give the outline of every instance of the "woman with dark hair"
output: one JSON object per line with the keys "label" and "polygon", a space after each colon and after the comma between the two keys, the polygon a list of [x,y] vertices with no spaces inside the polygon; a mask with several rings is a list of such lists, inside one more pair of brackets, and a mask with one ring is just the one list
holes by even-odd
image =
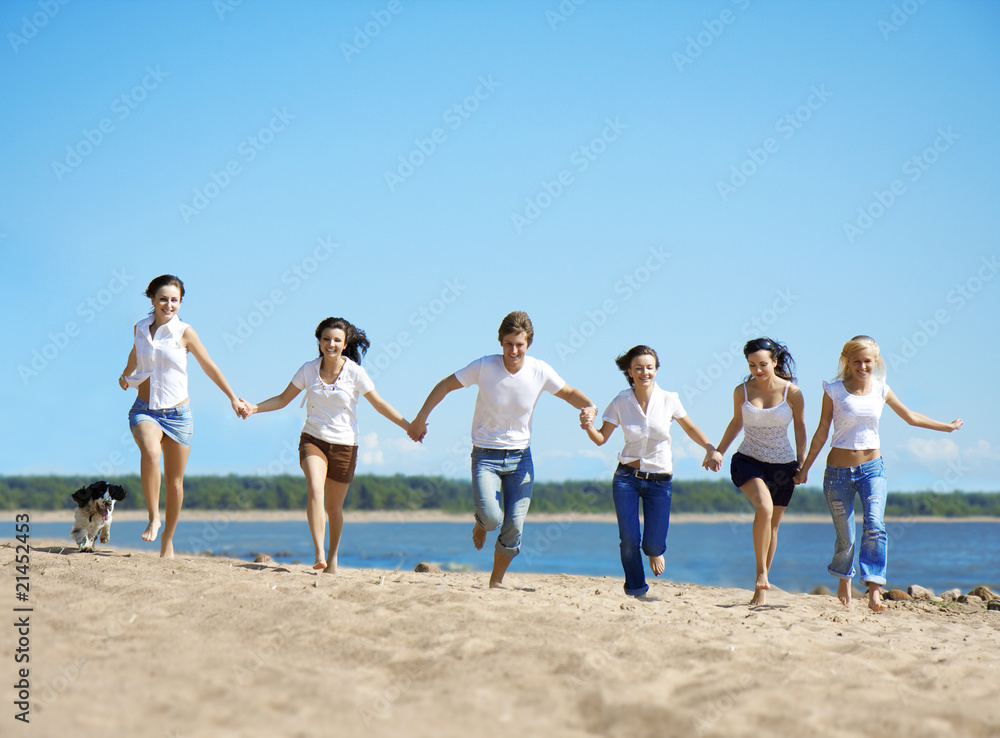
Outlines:
{"label": "woman with dark hair", "polygon": [[580,420],[589,412],[591,417],[595,409],[586,395],[565,383],[550,365],[526,355],[533,339],[533,327],[527,313],[514,310],[503,319],[497,333],[503,354],[485,356],[443,379],[432,389],[411,425],[409,436],[413,441],[422,441],[427,429],[427,419],[431,411],[452,391],[475,384],[478,390],[472,426],[472,481],[475,506],[475,520],[472,537],[475,549],[483,549],[488,532],[499,528],[489,586],[498,589],[512,560],[519,552],[524,520],[530,503],[534,475],[530,443],[533,410],[542,392],[547,391],[581,411]]}
{"label": "woman with dark hair", "polygon": [[[641,553],[647,554],[653,576],[659,576],[665,569],[664,553],[669,522],[672,487],[672,462],[670,425],[674,418],[689,437],[707,452],[702,465],[718,467],[722,459],[706,436],[690,419],[680,402],[678,394],[661,389],[655,382],[659,361],[656,352],[648,346],[638,345],[614,360],[631,386],[615,397],[602,416],[603,423],[599,430],[594,428],[591,418],[582,424],[590,439],[599,446],[605,444],[616,427],[621,425],[626,442],[618,457],[619,463],[612,481],[613,499],[619,526],[621,559],[625,575],[624,592],[632,596],[641,596],[648,592]],[[644,530],[639,530],[639,501],[642,500]]]}
{"label": "woman with dark hair", "polygon": [[[359,435],[356,413],[359,396],[364,396],[377,412],[408,432],[409,422],[374,390],[374,384],[360,363],[370,344],[364,332],[342,318],[326,318],[314,331],[319,347],[319,357],[302,365],[282,393],[256,404],[249,404],[244,416],[281,409],[288,405],[302,390],[306,390],[307,417],[299,441],[300,464],[308,484],[307,517],[314,545],[315,558],[314,569],[335,574],[340,540],[343,527],[343,504],[356,467]],[[325,529],[324,508],[330,522],[329,548],[325,555],[323,548]]]}
{"label": "woman with dark hair", "polygon": [[150,522],[141,537],[147,541],[155,541],[161,525],[158,506],[161,480],[160,457],[162,453],[167,495],[165,528],[161,537],[161,558],[173,558],[172,540],[183,501],[183,479],[192,439],[193,421],[188,395],[187,354],[192,353],[208,377],[229,397],[235,412],[240,416],[245,410],[244,404],[235,394],[201,342],[195,329],[179,320],[178,311],[185,293],[182,281],[174,275],[161,275],[150,282],[145,293],[152,303],[151,315],[134,326],[134,343],[125,368],[118,380],[122,389],[137,388],[138,396],[129,413],[130,428],[141,455],[140,466],[142,485]]}
{"label": "woman with dark hair", "polygon": [[810,468],[827,441],[832,423],[833,429],[832,447],[827,458],[823,487],[835,528],[835,551],[827,572],[839,580],[838,597],[844,606],[850,606],[852,598],[851,581],[855,573],[854,562],[856,527],[854,513],[854,499],[859,495],[863,508],[863,531],[858,558],[861,580],[868,587],[868,606],[874,612],[885,611],[879,590],[886,584],[887,544],[884,516],[887,494],[887,485],[883,461],[880,453],[879,422],[883,407],[887,405],[909,425],[948,433],[962,428],[963,420],[956,419],[949,423],[934,420],[904,406],[885,382],[886,368],[876,341],[868,335],[857,335],[843,345],[839,359],[837,380],[830,383],[825,382],[819,423],[807,455],[795,477],[795,484],[805,483]]}
{"label": "woman with dark hair", "polygon": [[[733,394],[734,414],[717,448],[722,455],[742,429],[745,437],[731,460],[731,477],[734,485],[744,493],[753,505],[755,511],[752,533],[756,565],[754,595],[749,606],[766,605],[766,591],[770,587],[768,575],[776,550],[778,527],[794,491],[794,477],[805,454],[806,435],[802,392],[794,383],[794,362],[786,346],[767,338],[759,338],[746,342],[743,351],[750,373],[744,382],[736,387]],[[794,423],[795,452],[788,441],[787,426]]]}

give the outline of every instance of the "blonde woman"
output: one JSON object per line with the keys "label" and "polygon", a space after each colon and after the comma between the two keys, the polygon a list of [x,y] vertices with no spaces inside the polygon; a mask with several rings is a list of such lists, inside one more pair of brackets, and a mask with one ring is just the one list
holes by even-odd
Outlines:
{"label": "blonde woman", "polygon": [[886,582],[887,538],[884,521],[887,487],[883,462],[879,448],[879,422],[883,405],[887,405],[909,425],[949,433],[963,426],[961,418],[945,423],[931,419],[904,406],[885,382],[885,365],[876,342],[869,336],[859,335],[844,344],[839,361],[839,374],[836,381],[824,384],[821,417],[807,456],[795,478],[796,485],[804,483],[812,464],[826,443],[832,422],[833,437],[824,478],[824,492],[836,531],[835,553],[827,571],[839,580],[838,597],[845,606],[851,605],[851,581],[855,573],[854,562],[855,534],[854,497],[860,495],[864,513],[863,530],[858,559],[862,582],[868,585],[868,607],[875,612],[886,610],[879,591]]}

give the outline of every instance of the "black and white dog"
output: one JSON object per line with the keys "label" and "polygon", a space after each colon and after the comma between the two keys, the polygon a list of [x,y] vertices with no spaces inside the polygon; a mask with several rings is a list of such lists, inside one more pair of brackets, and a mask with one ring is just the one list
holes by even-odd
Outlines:
{"label": "black and white dog", "polygon": [[70,535],[78,545],[81,551],[91,552],[100,535],[100,543],[108,543],[110,539],[110,529],[115,502],[125,499],[127,492],[123,487],[100,480],[75,492],[72,497],[78,506],[75,512],[75,519]]}

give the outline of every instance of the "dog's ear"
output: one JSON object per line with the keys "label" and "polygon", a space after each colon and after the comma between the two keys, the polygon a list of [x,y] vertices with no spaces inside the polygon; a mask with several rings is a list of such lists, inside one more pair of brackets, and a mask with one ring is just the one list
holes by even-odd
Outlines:
{"label": "dog's ear", "polygon": [[126,498],[127,492],[121,485],[109,484],[108,491],[113,500],[120,501]]}
{"label": "dog's ear", "polygon": [[92,499],[90,487],[86,487],[78,490],[72,494],[72,498],[81,508],[86,506]]}

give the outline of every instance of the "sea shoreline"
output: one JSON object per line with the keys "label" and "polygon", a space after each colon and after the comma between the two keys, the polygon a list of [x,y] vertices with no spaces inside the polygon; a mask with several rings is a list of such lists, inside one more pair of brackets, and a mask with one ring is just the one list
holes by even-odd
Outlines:
{"label": "sea shoreline", "polygon": [[[344,514],[346,523],[426,523],[447,522],[464,523],[471,522],[472,513],[453,513],[437,510],[377,510],[373,511],[347,510]],[[180,520],[197,521],[272,522],[305,520],[305,510],[215,510],[191,509],[182,511]],[[616,522],[615,513],[529,512],[528,521],[540,523],[551,522]],[[670,524],[701,523],[752,523],[753,515],[749,513],[676,513],[671,515]],[[0,510],[0,523],[14,523],[17,515],[28,514],[30,521],[44,523],[51,522],[72,521],[72,508],[61,510]],[[937,516],[886,516],[886,522],[911,524],[926,523],[1000,523],[1000,517],[973,517],[953,518]],[[829,515],[804,515],[786,514],[782,519],[782,523],[831,523]],[[114,512],[114,520],[127,521],[147,520],[147,512],[140,510],[124,510]],[[161,509],[161,518],[165,513]]]}

